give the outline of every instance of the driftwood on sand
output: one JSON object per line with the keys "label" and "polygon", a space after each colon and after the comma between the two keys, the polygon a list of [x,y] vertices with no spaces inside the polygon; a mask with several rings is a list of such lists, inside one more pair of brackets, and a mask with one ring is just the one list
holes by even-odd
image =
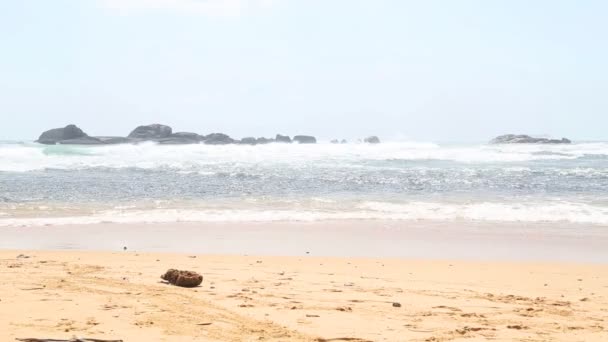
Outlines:
{"label": "driftwood on sand", "polygon": [[123,340],[106,340],[98,339],[80,338],[76,338],[67,340],[61,339],[50,339],[30,338],[17,338],[18,341],[27,342],[123,342]]}

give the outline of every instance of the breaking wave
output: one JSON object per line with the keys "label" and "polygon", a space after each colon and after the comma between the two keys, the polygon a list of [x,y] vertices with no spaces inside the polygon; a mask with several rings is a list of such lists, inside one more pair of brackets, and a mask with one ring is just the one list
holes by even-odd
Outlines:
{"label": "breaking wave", "polygon": [[377,145],[357,144],[334,145],[330,144],[304,145],[295,145],[275,144],[252,146],[233,145],[219,146],[197,145],[171,146],[161,146],[150,143],[135,145],[90,146],[45,146],[32,143],[16,144],[2,143],[0,147],[0,171],[13,172],[24,172],[51,169],[122,168],[140,168],[144,169],[167,168],[179,170],[204,170],[206,166],[220,164],[252,164],[256,163],[302,165],[309,163],[350,163],[362,161],[400,161],[405,162],[428,161],[444,161],[464,163],[512,163],[534,161],[589,159],[608,159],[608,143],[589,143],[566,145],[439,145],[431,143],[385,143]]}

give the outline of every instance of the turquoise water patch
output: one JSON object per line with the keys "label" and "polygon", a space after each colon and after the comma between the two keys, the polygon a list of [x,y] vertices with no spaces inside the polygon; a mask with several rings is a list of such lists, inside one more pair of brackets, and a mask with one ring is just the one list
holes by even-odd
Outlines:
{"label": "turquoise water patch", "polygon": [[51,145],[43,147],[43,154],[47,155],[68,156],[92,156],[96,154],[93,148],[89,147],[85,147],[66,145]]}

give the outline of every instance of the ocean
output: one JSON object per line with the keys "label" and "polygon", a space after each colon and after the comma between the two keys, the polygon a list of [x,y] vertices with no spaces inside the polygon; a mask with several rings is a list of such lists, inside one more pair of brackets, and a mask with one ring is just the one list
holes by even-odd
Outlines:
{"label": "ocean", "polygon": [[0,227],[40,226],[74,224],[119,223],[323,221],[342,220],[384,220],[468,222],[551,223],[557,222],[594,225],[608,225],[608,142],[590,142],[565,145],[518,145],[446,144],[411,142],[388,142],[376,145],[322,143],[313,145],[275,144],[253,146],[237,145],[212,146],[206,145],[157,145],[153,144],[92,146],[42,145],[30,142],[0,142]]}

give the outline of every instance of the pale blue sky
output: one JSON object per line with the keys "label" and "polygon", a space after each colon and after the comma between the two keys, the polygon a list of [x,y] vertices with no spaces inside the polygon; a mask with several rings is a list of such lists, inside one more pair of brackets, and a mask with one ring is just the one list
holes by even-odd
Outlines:
{"label": "pale blue sky", "polygon": [[508,132],[566,136],[578,139],[608,140],[608,1],[428,0],[411,1],[301,0],[0,0],[0,139],[34,139],[44,129],[76,123],[92,135],[106,134],[125,135],[136,125],[157,122],[169,124],[179,131],[225,132],[235,136],[309,133],[326,138],[357,137],[375,133],[383,137],[431,141],[480,141]]}

